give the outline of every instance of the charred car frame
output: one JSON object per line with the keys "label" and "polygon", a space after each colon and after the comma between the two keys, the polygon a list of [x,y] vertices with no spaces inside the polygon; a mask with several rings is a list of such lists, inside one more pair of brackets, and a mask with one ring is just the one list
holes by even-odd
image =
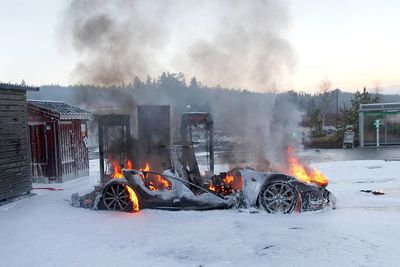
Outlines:
{"label": "charred car frame", "polygon": [[[270,213],[287,213],[320,210],[329,207],[335,207],[335,198],[326,188],[317,185],[304,183],[291,176],[283,174],[274,174],[259,172],[249,169],[235,171],[240,174],[242,185],[241,190],[225,190],[230,193],[224,195],[184,180],[171,170],[167,171],[162,174],[135,170],[122,170],[126,178],[109,181],[99,195],[98,207],[111,210],[126,211],[136,211],[143,209],[190,210],[202,210],[238,208],[259,208]],[[157,191],[146,185],[146,181],[152,174],[168,182],[169,187]],[[229,185],[219,185],[229,189]],[[132,199],[132,192],[136,195]]]}
{"label": "charred car frame", "polygon": [[[326,188],[327,183],[312,182],[299,179],[301,172],[296,177],[280,173],[259,172],[249,168],[237,169],[214,175],[213,126],[213,122],[209,113],[196,112],[182,113],[181,124],[181,144],[170,147],[171,168],[162,173],[152,172],[149,166],[139,170],[126,168],[112,179],[102,185],[96,193],[93,208],[121,211],[138,211],[142,209],[189,210],[201,210],[243,208],[258,208],[270,213],[287,213],[319,210],[329,207],[335,208],[336,201],[334,196]],[[205,145],[210,170],[201,176],[194,149],[193,132],[197,127],[204,131]],[[296,164],[296,159],[292,159],[292,163]]]}

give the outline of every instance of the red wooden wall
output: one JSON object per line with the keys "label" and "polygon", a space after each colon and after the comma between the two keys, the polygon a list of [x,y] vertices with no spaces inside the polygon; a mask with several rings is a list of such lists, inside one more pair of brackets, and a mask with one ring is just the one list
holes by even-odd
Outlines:
{"label": "red wooden wall", "polygon": [[86,130],[86,122],[78,120],[73,120],[69,122],[60,122],[58,125],[59,144],[60,172],[62,176],[70,176],[71,178],[84,175],[88,175],[89,164],[88,159],[88,150],[85,144],[84,139],[85,135],[82,134],[81,129],[81,124],[84,124]]}
{"label": "red wooden wall", "polygon": [[30,111],[29,123],[31,150],[32,164],[32,175],[34,182],[63,182],[70,179],[83,176],[88,175],[89,171],[88,149],[85,144],[85,137],[88,131],[82,131],[81,125],[84,125],[83,128],[87,129],[86,121],[77,120],[59,121],[43,116],[38,112]]}

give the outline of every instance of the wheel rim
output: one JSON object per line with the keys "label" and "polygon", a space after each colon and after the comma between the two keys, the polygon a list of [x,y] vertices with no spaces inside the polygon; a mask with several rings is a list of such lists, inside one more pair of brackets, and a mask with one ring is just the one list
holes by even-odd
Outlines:
{"label": "wheel rim", "polygon": [[129,193],[126,188],[125,185],[118,183],[110,185],[105,189],[103,196],[103,201],[108,210],[112,210],[123,211],[127,210],[130,205],[130,202]]}
{"label": "wheel rim", "polygon": [[264,208],[268,211],[272,213],[288,213],[292,212],[295,205],[295,193],[292,186],[288,185],[287,183],[279,182],[275,182],[266,187],[260,196],[261,203]]}

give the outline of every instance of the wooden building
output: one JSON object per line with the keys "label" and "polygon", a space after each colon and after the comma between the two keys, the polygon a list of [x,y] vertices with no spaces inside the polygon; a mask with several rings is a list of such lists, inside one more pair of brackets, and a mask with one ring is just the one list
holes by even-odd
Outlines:
{"label": "wooden building", "polygon": [[25,193],[29,193],[32,189],[29,146],[28,135],[27,110],[26,90],[39,90],[39,88],[16,85],[4,84],[0,83],[0,201],[15,197]]}
{"label": "wooden building", "polygon": [[32,176],[34,182],[48,183],[53,182],[61,183],[67,180],[89,175],[89,164],[87,142],[87,121],[91,118],[91,113],[82,109],[57,101],[36,101],[28,100],[28,119],[31,147],[32,169]]}

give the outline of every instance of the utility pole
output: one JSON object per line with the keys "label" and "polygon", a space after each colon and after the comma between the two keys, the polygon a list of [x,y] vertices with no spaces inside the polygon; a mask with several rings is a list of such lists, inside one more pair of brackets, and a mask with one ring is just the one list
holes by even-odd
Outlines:
{"label": "utility pole", "polygon": [[381,121],[378,119],[376,119],[374,123],[374,125],[376,129],[376,140],[377,138],[376,146],[378,147],[380,146],[379,137],[379,129],[381,125]]}
{"label": "utility pole", "polygon": [[338,135],[339,125],[339,102],[338,104],[339,100],[339,93],[341,92],[340,89],[336,88],[336,89],[332,91],[336,93],[336,128],[337,128],[336,132]]}

